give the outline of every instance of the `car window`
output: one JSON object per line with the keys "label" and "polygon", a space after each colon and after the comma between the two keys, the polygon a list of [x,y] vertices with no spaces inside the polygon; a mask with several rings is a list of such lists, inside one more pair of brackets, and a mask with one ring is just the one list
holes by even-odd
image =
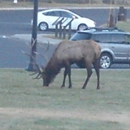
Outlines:
{"label": "car window", "polygon": [[96,41],[97,42],[102,42],[106,43],[107,41],[107,43],[112,41],[109,40],[111,39],[109,34],[94,34],[92,37],[92,39]]}
{"label": "car window", "polygon": [[127,36],[123,34],[94,34],[92,37],[92,39],[98,42],[109,43],[116,43],[114,44],[118,43],[116,44],[128,43],[128,39],[130,43],[130,36],[129,38],[127,34]]}
{"label": "car window", "polygon": [[44,13],[44,15],[49,16],[56,16],[60,17],[61,16],[59,11],[52,11]]}
{"label": "car window", "polygon": [[73,17],[72,14],[71,14],[67,12],[61,11],[61,16],[63,17],[72,18]]}
{"label": "car window", "polygon": [[88,33],[79,33],[81,32],[75,34],[70,38],[72,39],[69,39],[74,41],[75,39],[75,41],[78,40],[87,40],[91,39],[92,34]]}
{"label": "car window", "polygon": [[130,35],[125,35],[125,40],[127,44],[130,44]]}
{"label": "car window", "polygon": [[111,42],[117,43],[119,43],[117,44],[122,43],[120,44],[125,43],[126,39],[125,41],[125,35],[121,34],[114,34],[112,35],[111,36]]}

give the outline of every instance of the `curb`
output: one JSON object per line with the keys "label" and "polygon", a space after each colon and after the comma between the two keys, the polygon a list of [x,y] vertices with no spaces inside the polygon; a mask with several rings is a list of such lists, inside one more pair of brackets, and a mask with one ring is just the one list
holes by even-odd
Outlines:
{"label": "curb", "polygon": [[[117,6],[111,7],[112,6],[108,7],[101,7],[103,6],[95,7],[65,7],[67,6],[63,7],[65,6],[61,7],[59,8],[67,9],[119,9],[120,5],[118,8]],[[0,8],[0,10],[33,10],[33,7],[15,7],[13,8]],[[50,9],[54,8],[58,8],[60,7],[38,7],[38,10]],[[125,7],[126,9],[130,9],[130,7]]]}
{"label": "curb", "polygon": [[[38,34],[37,37],[38,42],[37,40],[38,43],[46,44],[51,43],[49,44],[55,45],[59,44],[62,40],[58,39],[55,39],[49,38],[42,34]],[[10,37],[12,38],[16,38],[17,39],[24,40],[25,42],[29,42],[30,44],[31,40],[31,34],[16,34]]]}

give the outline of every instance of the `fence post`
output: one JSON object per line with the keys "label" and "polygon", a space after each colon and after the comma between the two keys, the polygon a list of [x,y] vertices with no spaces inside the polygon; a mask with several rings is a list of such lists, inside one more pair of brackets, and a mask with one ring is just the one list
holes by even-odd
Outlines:
{"label": "fence post", "polygon": [[65,39],[66,34],[66,30],[64,25],[63,30],[63,39]]}
{"label": "fence post", "polygon": [[118,21],[126,21],[127,10],[122,6],[119,8],[118,19]]}
{"label": "fence post", "polygon": [[57,39],[58,33],[58,24],[56,24],[55,32],[55,36]]}
{"label": "fence post", "polygon": [[69,26],[68,38],[69,40],[71,37],[71,23],[70,21]]}
{"label": "fence post", "polygon": [[59,27],[60,25],[59,32],[59,38],[61,38],[62,34],[62,21],[60,21],[59,25],[60,23]]}

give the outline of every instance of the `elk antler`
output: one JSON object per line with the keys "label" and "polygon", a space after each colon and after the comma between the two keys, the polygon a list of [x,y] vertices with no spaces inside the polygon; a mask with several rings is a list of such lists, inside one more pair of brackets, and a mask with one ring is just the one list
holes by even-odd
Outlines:
{"label": "elk antler", "polygon": [[43,44],[41,43],[38,45],[41,47],[46,51],[48,51],[50,47],[50,43],[48,41],[47,48],[43,47]]}
{"label": "elk antler", "polygon": [[44,69],[42,68],[40,68],[35,59],[33,56],[23,51],[22,52],[32,58],[34,62],[34,66],[35,65],[37,69],[38,70],[31,74],[32,75],[36,74],[38,75],[34,78],[32,79],[40,79],[42,76],[43,71],[44,73]]}
{"label": "elk antler", "polygon": [[[36,61],[33,55],[30,54],[23,51],[22,52],[32,58],[34,63],[31,64],[34,64],[36,66],[37,70],[33,73],[30,75],[34,75],[36,74],[38,75],[34,78],[32,79],[40,79],[42,76],[44,72],[44,67],[39,67],[39,66]],[[32,40],[32,44],[25,43],[29,46],[29,48],[31,49],[32,51],[32,49],[35,44],[35,40],[33,38]],[[39,44],[40,46],[41,47],[46,51],[50,50],[49,49],[49,45],[50,45],[48,41],[47,48],[43,47],[43,44]],[[37,55],[39,55],[43,57],[44,57],[44,58],[46,61],[47,63],[48,60],[46,56],[41,54],[37,52],[32,52],[35,53]]]}
{"label": "elk antler", "polygon": [[37,55],[39,55],[45,59],[47,63],[48,60],[46,56],[41,54],[37,52],[33,52]]}
{"label": "elk antler", "polygon": [[[47,53],[50,47],[50,43],[48,42],[46,49],[41,42],[40,44],[39,42],[39,46],[45,50]],[[44,55],[41,54],[37,52],[34,53],[38,55],[39,55],[45,59],[46,63],[48,63],[48,58]]]}

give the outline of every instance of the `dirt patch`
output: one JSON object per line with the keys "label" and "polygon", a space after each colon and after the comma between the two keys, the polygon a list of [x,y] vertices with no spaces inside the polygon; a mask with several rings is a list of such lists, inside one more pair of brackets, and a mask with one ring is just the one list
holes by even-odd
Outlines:
{"label": "dirt patch", "polygon": [[0,119],[2,119],[2,117],[13,117],[11,118],[17,117],[21,118],[23,117],[27,117],[31,118],[36,117],[47,118],[51,117],[49,118],[73,118],[85,120],[89,120],[102,121],[113,122],[126,124],[130,126],[130,113],[125,112],[119,113],[121,114],[117,113],[113,113],[105,112],[96,113],[86,112],[88,111],[84,112],[80,111],[81,112],[77,111],[53,111],[45,109],[30,109],[14,108],[0,108]]}

